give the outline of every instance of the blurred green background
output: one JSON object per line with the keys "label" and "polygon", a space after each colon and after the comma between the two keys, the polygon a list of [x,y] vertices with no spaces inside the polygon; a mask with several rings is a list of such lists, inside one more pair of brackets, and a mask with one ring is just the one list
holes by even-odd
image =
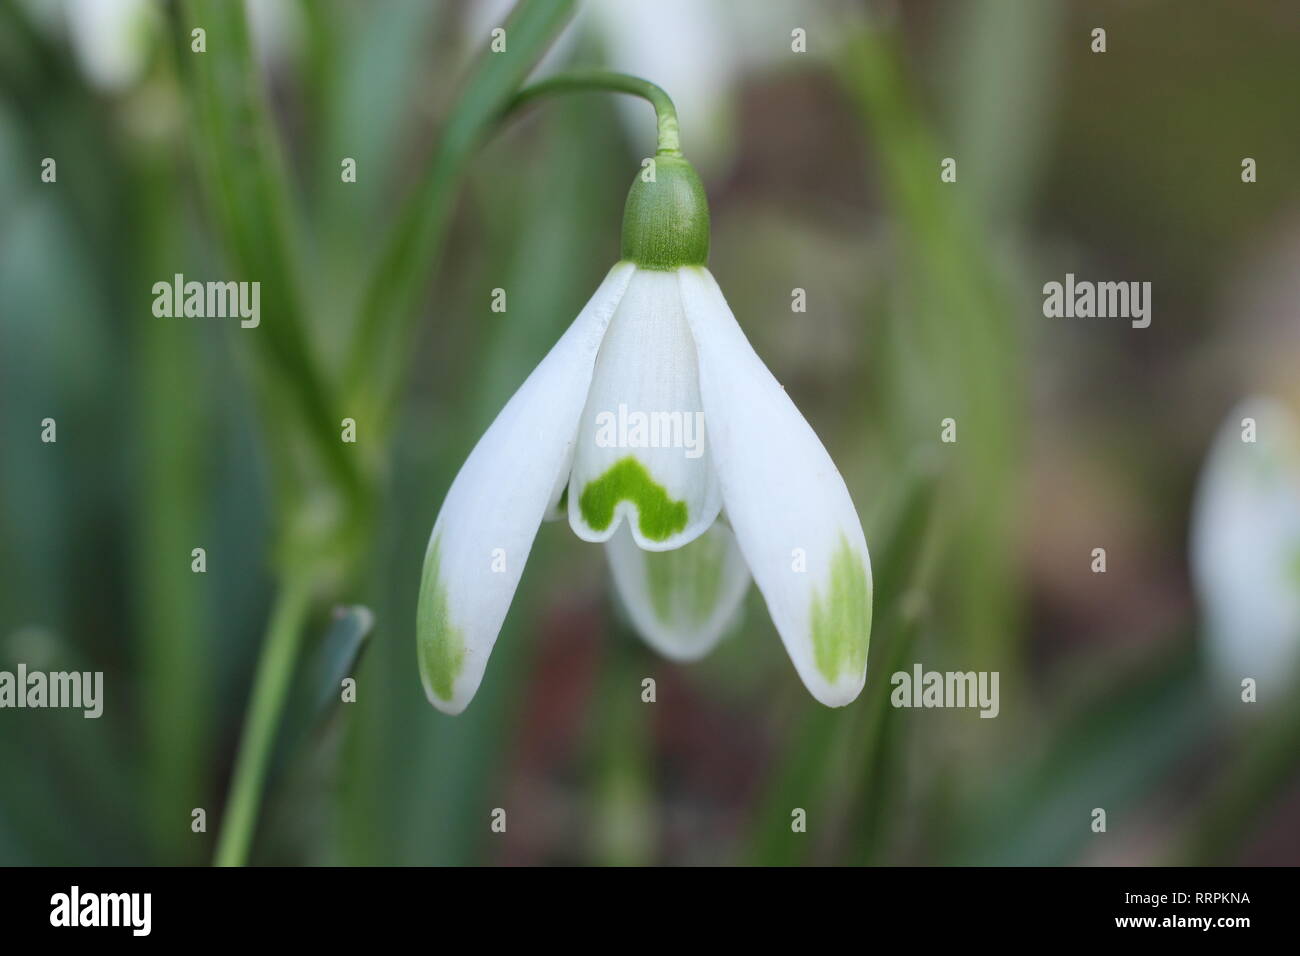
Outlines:
{"label": "blurred green background", "polygon": [[[384,0],[218,2],[0,0],[0,667],[105,671],[104,717],[85,721],[79,711],[0,711],[0,864],[206,863],[213,855],[269,614],[300,597],[302,632],[249,859],[281,864],[1300,862],[1300,703],[1274,700],[1247,720],[1207,694],[1201,629],[1187,568],[1188,521],[1199,468],[1218,424],[1242,396],[1263,390],[1300,400],[1300,128],[1294,121],[1300,22],[1290,2],[981,0],[888,3],[593,0],[529,0],[508,24],[509,4]],[[685,151],[703,174],[714,218],[711,267],[750,339],[827,445],[860,508],[876,572],[875,624],[866,691],[845,710],[822,709],[801,686],[755,590],[737,629],[701,664],[676,666],[641,645],[612,601],[603,555],[557,523],[543,527],[480,692],[464,716],[445,718],[425,702],[415,667],[415,605],[424,546],[443,494],[477,438],[617,259],[623,199],[655,132],[647,105],[588,95],[552,100],[499,128],[496,113],[540,59],[542,71],[597,65],[646,76],[677,99]],[[912,667],[1001,672],[1001,714],[891,709],[889,674]],[[1153,324],[1043,318],[1041,286],[1065,276],[1153,282]],[[195,280],[261,280],[263,323],[153,317],[151,286],[178,273]],[[491,28],[507,24],[507,53],[484,56]],[[356,678],[356,703],[337,702],[339,674]],[[641,678],[657,679],[658,703],[640,703]],[[357,420],[357,444],[338,441],[343,416]],[[957,158],[958,182],[939,182],[942,158]],[[1108,573],[1091,573],[1092,548],[1107,548]],[[1240,182],[1244,156],[1258,160],[1258,183]],[[958,443],[938,441],[945,417],[958,420]],[[791,289],[807,290],[808,312],[791,313]],[[791,833],[793,808],[808,811],[808,833]],[[509,311],[490,311],[496,287],[509,290]],[[190,572],[194,547],[206,548],[207,573]],[[57,420],[57,443],[39,441],[45,417]],[[57,160],[57,182],[41,182],[42,158]],[[341,182],[342,158],[356,159],[357,182]],[[489,830],[496,807],[509,813],[504,835]],[[193,27],[206,29],[206,53],[191,52]],[[1096,26],[1107,29],[1107,52],[1090,51]],[[1095,807],[1107,810],[1107,833],[1090,830]],[[807,53],[791,52],[793,29],[806,30]]]}

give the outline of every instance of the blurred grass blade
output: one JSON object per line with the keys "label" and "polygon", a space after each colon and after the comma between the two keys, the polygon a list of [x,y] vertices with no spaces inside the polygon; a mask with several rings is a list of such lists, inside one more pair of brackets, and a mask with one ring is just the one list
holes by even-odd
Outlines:
{"label": "blurred grass blade", "polygon": [[309,654],[300,668],[288,701],[274,763],[278,771],[294,759],[303,748],[314,729],[324,723],[342,699],[342,683],[345,678],[354,677],[374,624],[374,615],[367,607],[356,605],[336,608],[332,622],[321,641]]}
{"label": "blurred grass blade", "polygon": [[1036,0],[1032,3],[1009,3],[1004,0],[969,0],[943,19],[941,51],[953,66],[945,99],[954,136],[952,156],[960,158],[962,176],[982,185],[971,195],[983,220],[1014,227],[1022,221],[1038,180],[1048,136],[1053,132],[1051,120],[1057,94],[1060,43],[1069,10],[1064,0]]}
{"label": "blurred grass blade", "polygon": [[1048,736],[1045,748],[1028,756],[998,776],[998,782],[967,803],[957,817],[948,858],[937,862],[990,865],[1062,865],[1075,862],[1093,833],[1089,827],[1093,808],[1105,808],[1110,833],[1125,826],[1126,815],[1183,759],[1206,740],[1211,728],[1202,687],[1202,676],[1186,641],[1176,653],[1145,664],[1119,687],[1116,678],[1119,662],[1108,664],[1085,703],[1071,711]]}
{"label": "blurred grass blade", "polygon": [[[1293,692],[1273,708],[1273,712],[1262,715],[1244,729],[1241,752],[1217,780],[1205,803],[1195,815],[1174,862],[1186,865],[1231,865],[1237,862],[1234,855],[1263,821],[1264,815],[1300,769],[1300,693]],[[1290,686],[1300,689],[1300,672]]]}
{"label": "blurred grass blade", "polygon": [[[322,274],[329,285],[331,301],[339,301],[337,336],[350,336],[356,327],[350,309],[362,293],[365,277],[355,264],[366,262],[376,238],[385,236],[393,217],[390,210],[394,184],[402,181],[413,99],[428,96],[420,82],[430,73],[429,40],[449,18],[448,4],[422,0],[398,0],[351,9],[311,1],[302,3],[307,25],[312,111],[317,123],[320,158],[312,180],[311,222]],[[340,157],[353,158],[364,174],[340,189]],[[335,351],[347,343],[330,341]]]}
{"label": "blurred grass blade", "polygon": [[[269,367],[265,379],[276,401],[285,399],[296,407],[317,451],[341,485],[353,493],[359,487],[355,464],[337,435],[338,416],[306,326],[308,315],[289,182],[284,170],[281,150],[266,103],[259,70],[251,49],[243,3],[212,0],[185,0],[178,31],[186,49],[180,55],[198,118],[198,139],[196,146],[200,167],[205,170],[210,204],[223,234],[227,250],[241,280],[261,282],[261,325],[248,333]],[[201,25],[206,32],[206,53],[190,54],[190,24]]]}
{"label": "blurred grass blade", "polygon": [[894,795],[902,788],[903,780],[898,776],[897,757],[903,746],[897,712],[891,701],[893,686],[890,679],[893,674],[906,669],[912,651],[925,626],[928,617],[923,606],[905,603],[895,608],[877,644],[878,652],[872,662],[877,678],[865,691],[866,720],[851,761],[845,766],[861,768],[854,786],[847,818],[856,836],[856,854],[863,863],[879,862],[882,845],[894,807]]}
{"label": "blurred grass blade", "polygon": [[501,111],[572,14],[573,0],[521,0],[505,24],[507,43],[505,52],[493,53],[485,48],[442,131],[440,143],[414,199],[405,203],[405,211],[372,274],[363,303],[347,381],[347,397],[357,398],[364,415],[377,410],[385,433],[392,426],[390,412],[405,376],[401,373],[419,322],[419,298],[435,268],[459,181],[475,148],[494,124]]}
{"label": "blurred grass blade", "polygon": [[653,741],[648,709],[639,697],[640,677],[636,665],[641,639],[620,620],[611,600],[606,607],[608,646],[602,653],[601,673],[586,750],[590,753],[589,817],[592,821],[589,856],[601,866],[643,866],[653,862],[659,822],[653,797],[652,762]]}
{"label": "blurred grass blade", "polygon": [[960,441],[948,446],[959,461],[950,490],[957,503],[954,560],[959,571],[952,579],[957,598],[952,617],[962,622],[960,631],[984,668],[1014,671],[1015,601],[1010,525],[1016,499],[1018,436],[1021,430],[1021,348],[1009,296],[988,253],[988,243],[957,190],[939,180],[940,161],[946,154],[917,108],[903,70],[898,37],[881,29],[866,29],[848,45],[841,60],[842,79],[861,110],[879,160],[884,194],[894,205],[900,229],[910,304],[902,333],[915,347],[900,351],[895,379],[901,384],[925,380],[927,389],[897,399],[900,433],[908,435],[937,435],[941,420],[950,417],[959,422]]}
{"label": "blurred grass blade", "polygon": [[[156,856],[170,863],[194,862],[209,849],[198,844],[189,829],[175,825],[175,807],[201,807],[210,782],[210,767],[204,756],[210,749],[213,700],[210,615],[213,606],[205,578],[191,571],[190,554],[197,542],[209,543],[211,461],[208,452],[212,431],[200,343],[189,326],[154,321],[135,327],[133,378],[138,387],[135,416],[139,441],[135,540],[142,678],[149,754],[150,814]],[[138,214],[139,274],[132,277],[147,289],[152,274],[163,274],[182,241],[173,211],[181,201],[177,169],[172,160],[160,157],[155,163],[142,158],[132,171],[131,184]]]}
{"label": "blurred grass blade", "polygon": [[306,706],[303,712],[314,723],[322,720],[340,698],[341,681],[354,673],[374,624],[374,615],[367,607],[357,605],[335,609],[333,622],[304,672],[303,693]]}

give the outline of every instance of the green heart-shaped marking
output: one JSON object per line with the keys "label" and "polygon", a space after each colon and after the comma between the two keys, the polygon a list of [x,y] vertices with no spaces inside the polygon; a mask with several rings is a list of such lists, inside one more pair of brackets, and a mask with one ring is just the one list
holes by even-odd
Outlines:
{"label": "green heart-shaped marking", "polygon": [[587,484],[583,490],[578,502],[581,513],[588,526],[597,531],[604,531],[612,522],[616,505],[623,500],[634,502],[638,512],[638,528],[645,538],[655,541],[663,541],[685,529],[688,522],[688,510],[686,502],[672,500],[664,488],[653,480],[645,467],[638,460],[629,456],[618,461],[599,478]]}

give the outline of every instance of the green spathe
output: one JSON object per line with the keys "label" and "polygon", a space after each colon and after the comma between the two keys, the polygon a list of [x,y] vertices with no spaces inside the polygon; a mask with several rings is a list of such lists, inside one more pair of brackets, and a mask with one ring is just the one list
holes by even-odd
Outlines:
{"label": "green spathe", "polygon": [[588,526],[597,531],[607,529],[613,519],[616,504],[624,500],[631,501],[638,510],[638,527],[642,535],[649,540],[663,541],[686,528],[688,520],[687,502],[673,500],[664,488],[653,480],[645,467],[636,459],[630,456],[619,460],[599,478],[587,484],[582,492],[578,502],[581,513]]}
{"label": "green spathe", "polygon": [[867,661],[871,621],[871,588],[868,571],[862,558],[851,547],[845,537],[841,536],[840,543],[831,561],[829,587],[825,595],[814,590],[811,605],[811,631],[816,667],[829,682],[835,683],[843,673],[859,674]]}
{"label": "green spathe", "polygon": [[446,589],[440,575],[440,538],[436,537],[431,541],[424,564],[417,614],[418,645],[420,670],[426,687],[441,700],[448,702],[453,698],[455,682],[464,664],[465,648],[462,633],[451,624]]}
{"label": "green spathe", "polygon": [[661,153],[653,159],[653,181],[647,181],[650,166],[638,174],[627,196],[622,234],[622,258],[646,269],[667,271],[688,265],[702,266],[707,264],[709,248],[709,216],[707,200],[701,180],[691,164],[681,157]]}

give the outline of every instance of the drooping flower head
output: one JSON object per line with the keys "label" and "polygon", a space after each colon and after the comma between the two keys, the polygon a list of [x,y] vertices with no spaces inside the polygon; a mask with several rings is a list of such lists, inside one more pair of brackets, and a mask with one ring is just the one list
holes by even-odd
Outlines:
{"label": "drooping flower head", "polygon": [[674,120],[667,141],[662,109],[660,151],[632,184],[625,209],[621,257],[570,327],[509,401],[472,452],[451,486],[430,536],[421,585],[417,633],[421,677],[430,702],[446,713],[460,713],[474,696],[543,519],[565,519],[579,539],[605,544],[613,580],[636,628],[653,648],[676,660],[696,659],[711,650],[734,617],[752,575],[799,675],[817,700],[834,707],[854,701],[865,681],[872,603],[870,562],[862,528],[844,481],[821,442],[748,342],[708,269],[709,215],[702,182],[676,148]]}

